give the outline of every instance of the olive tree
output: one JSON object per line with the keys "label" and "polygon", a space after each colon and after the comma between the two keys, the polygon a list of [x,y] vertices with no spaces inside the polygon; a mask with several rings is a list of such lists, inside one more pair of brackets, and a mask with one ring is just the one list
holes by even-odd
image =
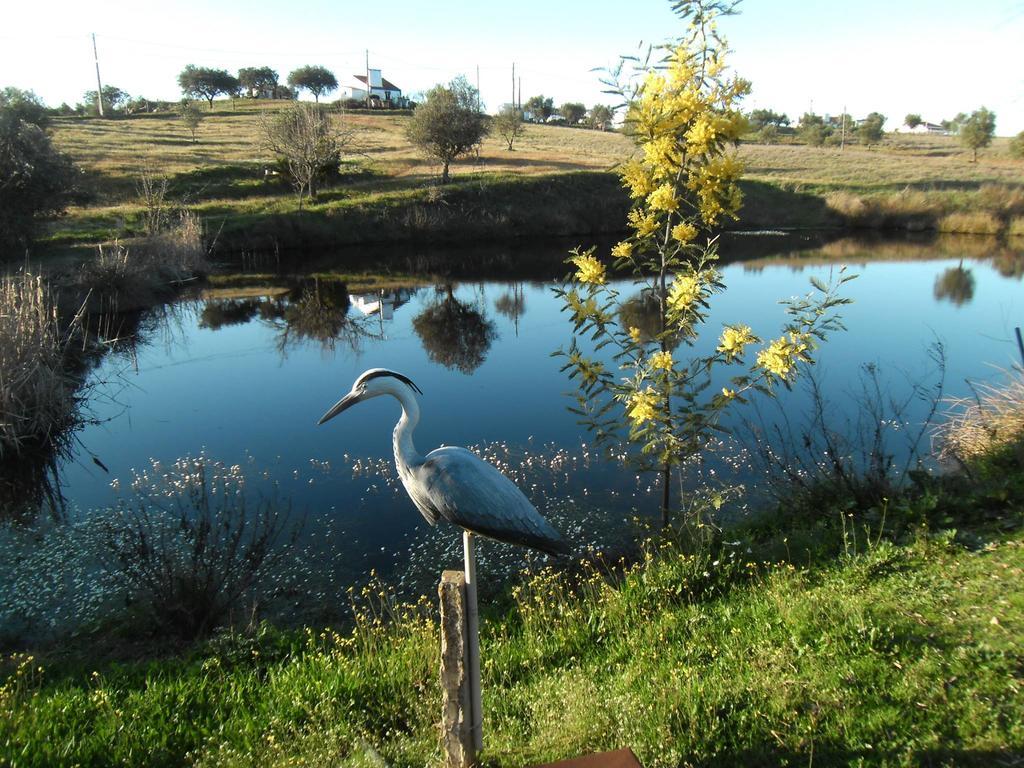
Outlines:
{"label": "olive tree", "polygon": [[274,92],[278,85],[278,72],[267,66],[262,67],[246,67],[238,70],[238,79],[241,86],[246,92],[247,96],[251,98],[274,98]]}
{"label": "olive tree", "polygon": [[1009,150],[1011,156],[1018,159],[1024,159],[1024,131],[1021,131],[1010,141]]}
{"label": "olive tree", "polygon": [[319,96],[326,93],[330,93],[337,89],[338,83],[333,73],[324,67],[307,65],[290,72],[287,79],[288,85],[296,89],[305,89],[314,95],[314,99],[318,104]]}
{"label": "olive tree", "polygon": [[960,124],[959,134],[961,143],[973,151],[972,161],[977,162],[977,153],[979,149],[989,146],[994,135],[996,115],[985,107],[981,107],[973,112],[964,120]]}
{"label": "olive tree", "polygon": [[586,107],[582,103],[574,102],[568,102],[561,105],[559,112],[565,119],[567,125],[578,125],[587,113]]}
{"label": "olive tree", "polygon": [[276,155],[286,166],[289,177],[296,191],[301,207],[304,196],[315,197],[318,185],[323,176],[338,166],[344,148],[350,143],[351,133],[337,128],[329,111],[316,105],[299,102],[272,114],[262,113],[259,121],[263,147]]}
{"label": "olive tree", "polygon": [[595,104],[589,111],[587,117],[587,122],[590,128],[604,131],[608,129],[612,122],[614,116],[614,112],[610,107],[600,104]]}
{"label": "olive tree", "polygon": [[462,75],[445,85],[437,85],[428,92],[424,101],[415,108],[406,131],[407,138],[427,156],[436,160],[442,165],[442,184],[449,182],[449,168],[452,161],[476,148],[487,134],[489,129],[487,117],[481,112],[477,92]]}
{"label": "olive tree", "polygon": [[904,119],[904,125],[911,129],[918,127],[923,122],[920,114],[912,113],[908,113]]}
{"label": "olive tree", "polygon": [[492,128],[507,144],[507,150],[512,151],[514,142],[524,132],[524,124],[521,111],[516,106],[509,104],[504,107],[492,121]]}
{"label": "olive tree", "polygon": [[202,98],[207,100],[212,111],[213,99],[218,95],[228,95],[236,93],[240,87],[239,80],[225,70],[201,67],[197,67],[190,64],[185,67],[178,77],[179,87],[184,95],[191,98]]}
{"label": "olive tree", "polygon": [[184,126],[190,131],[193,143],[197,143],[196,135],[199,127],[204,117],[202,111],[193,103],[186,100],[179,105],[177,110],[179,118]]}
{"label": "olive tree", "polygon": [[886,119],[885,116],[877,112],[872,112],[861,122],[857,129],[858,136],[861,142],[866,145],[874,144],[881,141],[883,134],[883,127]]}

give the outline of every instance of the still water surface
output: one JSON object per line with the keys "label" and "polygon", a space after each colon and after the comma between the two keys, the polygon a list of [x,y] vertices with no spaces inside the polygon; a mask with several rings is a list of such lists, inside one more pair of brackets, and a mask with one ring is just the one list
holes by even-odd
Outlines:
{"label": "still water surface", "polygon": [[[390,472],[392,428],[400,410],[386,397],[367,402],[320,428],[315,421],[367,367],[388,367],[408,375],[423,390],[422,419],[414,440],[422,454],[441,444],[477,445],[508,465],[542,509],[571,500],[592,510],[570,533],[587,539],[590,527],[607,527],[606,536],[636,509],[654,509],[648,479],[610,470],[585,445],[589,436],[567,409],[569,384],[551,353],[570,342],[570,325],[552,291],[558,267],[548,279],[449,281],[350,293],[331,281],[290,278],[207,292],[201,298],[168,307],[131,356],[111,354],[95,372],[89,413],[97,422],[81,431],[77,454],[60,468],[63,490],[72,507],[84,511],[109,505],[126,492],[134,470],[159,474],[177,458],[201,453],[242,469],[258,489],[274,481],[293,507],[333,526],[333,537],[325,547],[342,579],[356,579],[373,567],[386,574],[402,568],[431,534],[395,483]],[[853,304],[841,310],[848,331],[833,335],[818,355],[829,395],[841,412],[863,363],[878,363],[899,386],[904,376],[921,381],[934,372],[927,345],[941,340],[947,357],[947,395],[967,395],[967,380],[991,379],[1016,359],[1013,326],[1024,324],[1023,255],[998,245],[944,243],[938,247],[846,241],[819,249],[781,244],[770,257],[747,258],[773,249],[772,243],[739,237],[727,245],[722,271],[728,290],[714,301],[707,338],[696,351],[707,351],[723,323],[745,322],[761,337],[775,336],[785,316],[778,300],[807,292],[812,275],[825,279],[843,262],[860,276],[846,287]],[[793,414],[807,403],[799,391],[785,402]],[[552,250],[550,263],[559,263],[562,243],[535,248]],[[110,470],[107,475],[90,459],[94,455]],[[634,289],[627,281],[619,286],[625,296]]]}

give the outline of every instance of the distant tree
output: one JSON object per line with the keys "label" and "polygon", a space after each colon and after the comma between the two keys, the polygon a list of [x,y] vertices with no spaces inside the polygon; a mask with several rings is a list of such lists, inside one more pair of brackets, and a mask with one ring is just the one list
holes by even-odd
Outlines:
{"label": "distant tree", "polygon": [[996,117],[994,113],[982,107],[973,112],[961,123],[959,133],[961,143],[973,151],[972,161],[976,162],[978,149],[989,146],[994,135]]}
{"label": "distant tree", "polygon": [[246,67],[238,70],[238,79],[241,86],[249,98],[274,98],[274,92],[278,85],[278,72],[267,66],[262,67]]}
{"label": "distant tree", "polygon": [[918,114],[912,113],[908,113],[904,119],[904,124],[909,128],[913,129],[917,127],[922,124],[922,117]]}
{"label": "distant tree", "polygon": [[[102,88],[104,114],[115,114],[123,112],[131,99],[128,93],[113,85],[107,85]],[[84,92],[82,106],[84,112],[88,114],[99,114],[99,108],[96,90]]]}
{"label": "distant tree", "polygon": [[507,149],[512,152],[514,141],[524,132],[524,127],[521,110],[510,104],[504,106],[497,116],[492,120],[492,128],[507,144]]}
{"label": "distant tree", "polygon": [[260,128],[264,147],[277,155],[285,165],[299,200],[300,208],[304,195],[315,197],[319,183],[324,176],[337,168],[344,148],[350,143],[351,133],[336,128],[327,109],[307,103],[296,103],[274,114],[263,113],[260,118]]}
{"label": "distant tree", "polygon": [[567,125],[578,125],[585,116],[587,111],[584,104],[576,102],[568,102],[561,105],[559,112],[565,119]]}
{"label": "distant tree", "polygon": [[805,113],[800,120],[800,126],[798,130],[798,134],[809,146],[822,146],[831,132],[830,127],[826,126],[822,117],[811,113]]}
{"label": "distant tree", "polygon": [[554,114],[553,98],[538,95],[529,98],[523,106],[525,111],[531,113],[535,121],[544,122]]}
{"label": "distant tree", "polygon": [[80,189],[81,173],[66,155],[56,150],[44,129],[46,115],[40,115],[35,109],[39,104],[32,93],[8,88],[0,92],[0,248],[27,244],[37,218],[62,213],[67,205],[82,198]]}
{"label": "distant tree", "polygon": [[193,143],[197,143],[196,133],[204,117],[202,111],[192,102],[186,100],[181,103],[178,108],[178,116],[184,126],[190,131]]}
{"label": "distant tree", "polygon": [[409,140],[422,151],[442,164],[442,185],[449,181],[449,166],[452,161],[476,148],[489,131],[486,116],[479,111],[477,92],[462,75],[446,85],[437,85],[427,93],[424,101],[416,107],[407,128],[406,134]]}
{"label": "distant tree", "polygon": [[757,132],[758,141],[764,144],[772,144],[777,142],[779,130],[776,124],[769,123],[763,125]]}
{"label": "distant tree", "polygon": [[13,87],[5,87],[0,92],[0,110],[3,114],[16,118],[21,121],[33,124],[44,129],[49,123],[49,115],[46,107],[36,94],[30,90],[23,90]]}
{"label": "distant tree", "polygon": [[587,117],[587,123],[593,129],[605,131],[611,126],[614,116],[614,112],[610,107],[600,104],[596,104],[590,110]]}
{"label": "distant tree", "polygon": [[1020,131],[1010,142],[1009,147],[1009,152],[1012,157],[1019,159],[1024,159],[1024,131]]}
{"label": "distant tree", "polygon": [[278,84],[273,90],[273,94],[271,98],[282,100],[293,100],[297,99],[297,91],[284,84]]}
{"label": "distant tree", "polygon": [[207,100],[212,111],[213,99],[218,95],[231,95],[237,92],[240,87],[239,80],[224,69],[202,68],[190,64],[179,74],[178,81],[180,89],[185,96],[193,98],[202,98]]}
{"label": "distant tree", "polygon": [[877,112],[872,112],[861,122],[857,129],[858,136],[861,142],[866,145],[874,144],[880,142],[883,136],[883,127],[886,120],[885,116]]}
{"label": "distant tree", "polygon": [[959,133],[962,126],[969,117],[964,113],[960,111],[954,118],[947,120],[943,120],[940,124],[943,129],[955,135]]}
{"label": "distant tree", "polygon": [[330,93],[337,89],[338,83],[333,73],[324,67],[308,65],[299,68],[289,73],[287,81],[290,86],[296,89],[304,89],[313,94],[317,103],[320,95]]}
{"label": "distant tree", "polygon": [[749,113],[748,117],[750,129],[756,131],[761,129],[766,126],[771,125],[777,128],[790,125],[790,121],[787,115],[783,113],[777,113],[769,109],[755,109]]}

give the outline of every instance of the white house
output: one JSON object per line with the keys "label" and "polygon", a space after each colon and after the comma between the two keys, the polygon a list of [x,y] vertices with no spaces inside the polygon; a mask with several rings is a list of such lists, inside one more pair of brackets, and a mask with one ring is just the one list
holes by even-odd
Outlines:
{"label": "white house", "polygon": [[[380,69],[369,69],[369,93],[371,100],[375,99],[385,103],[399,103],[404,101],[401,89],[382,76]],[[341,97],[362,100],[367,99],[367,75],[352,75],[352,82],[339,88]]]}
{"label": "white house", "polygon": [[930,134],[947,135],[950,133],[940,125],[927,122],[923,122],[912,128],[904,124],[897,129],[897,133],[924,134]]}

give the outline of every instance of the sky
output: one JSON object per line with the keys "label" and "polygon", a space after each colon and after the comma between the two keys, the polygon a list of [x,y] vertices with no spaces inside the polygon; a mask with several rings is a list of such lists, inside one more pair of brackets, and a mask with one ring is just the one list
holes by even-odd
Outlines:
{"label": "sky", "polygon": [[[243,66],[272,66],[284,79],[289,71],[306,63],[327,66],[343,84],[370,64],[410,96],[461,74],[479,86],[486,109],[493,112],[512,99],[512,65],[521,81],[522,99],[542,93],[556,102],[610,103],[597,72],[647,44],[663,42],[683,32],[667,0],[519,0],[509,3],[486,3],[475,0],[379,0],[370,4],[339,0],[183,0],[152,2],[148,0],[38,0],[5,7],[0,34],[0,85],[34,90],[47,104],[74,103],[96,85],[91,33],[96,33],[103,82],[152,99],[178,100],[177,75],[187,63],[236,71]],[[729,63],[754,85],[743,109],[770,108],[795,118],[807,111],[861,117],[874,110],[887,116],[886,130],[896,129],[909,112],[933,123],[984,106],[996,113],[996,135],[1014,135],[1024,129],[1024,0],[977,0],[968,4],[946,0],[861,0],[857,3],[809,3],[798,0],[743,0],[740,15],[722,20],[721,27],[733,52]]]}

